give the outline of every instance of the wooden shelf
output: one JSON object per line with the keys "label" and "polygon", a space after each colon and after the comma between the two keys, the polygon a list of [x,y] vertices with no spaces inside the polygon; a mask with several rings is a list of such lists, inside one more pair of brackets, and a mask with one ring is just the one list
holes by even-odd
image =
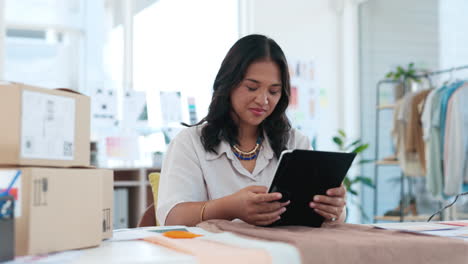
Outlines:
{"label": "wooden shelf", "polygon": [[115,181],[114,184],[115,187],[135,187],[139,186],[140,183],[137,181]]}
{"label": "wooden shelf", "polygon": [[381,105],[377,106],[378,111],[379,110],[390,109],[394,109],[395,107],[395,105],[393,104],[388,104],[384,105]]}
{"label": "wooden shelf", "polygon": [[[420,222],[426,222],[430,215],[420,215],[412,216],[414,215],[403,216],[403,221],[409,222],[407,221]],[[374,217],[375,220],[384,221],[390,221],[399,222],[400,220],[400,216],[378,216]],[[435,216],[432,220],[439,220],[439,216]]]}
{"label": "wooden shelf", "polygon": [[159,171],[162,169],[155,167],[146,167],[142,168],[138,167],[120,167],[114,168],[110,167],[112,168],[104,168],[107,169],[117,171],[137,171],[141,170],[150,171]]}
{"label": "wooden shelf", "polygon": [[128,188],[128,228],[134,228],[143,214],[148,205],[153,204],[153,196],[148,179],[148,175],[153,172],[160,172],[160,168],[150,167],[145,167],[141,168],[111,168],[114,172],[114,188]]}
{"label": "wooden shelf", "polygon": [[400,165],[398,160],[380,160],[375,162],[376,165],[387,166],[398,166]]}

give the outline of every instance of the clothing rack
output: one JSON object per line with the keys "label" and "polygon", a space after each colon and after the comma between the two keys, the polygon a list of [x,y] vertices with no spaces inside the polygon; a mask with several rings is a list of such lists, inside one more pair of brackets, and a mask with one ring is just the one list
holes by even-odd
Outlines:
{"label": "clothing rack", "polygon": [[[399,166],[399,162],[391,162],[379,161],[379,142],[380,138],[379,134],[380,122],[380,111],[388,110],[393,109],[391,105],[389,106],[382,106],[380,100],[380,94],[382,85],[387,84],[402,84],[404,88],[404,92],[405,94],[409,91],[409,87],[407,85],[406,80],[394,80],[384,79],[377,82],[376,89],[376,111],[375,134],[375,143],[376,145],[375,149],[374,180],[374,185],[373,222],[376,223],[376,218],[378,211],[378,182],[379,166]],[[426,72],[414,75],[414,77],[419,78],[426,78],[429,82],[431,86],[433,86],[430,76],[438,75],[448,73],[452,73],[456,71],[464,70],[468,69],[468,65],[462,65],[464,66],[453,67],[448,69]],[[400,177],[400,200],[402,201],[404,197],[405,192],[404,187],[404,182],[405,176],[402,170],[401,172]],[[405,218],[403,214],[404,207],[402,202],[402,206],[400,206],[400,214],[399,221],[403,222]],[[411,189],[411,186],[408,187]]]}
{"label": "clothing rack", "polygon": [[468,65],[464,65],[464,66],[453,67],[453,68],[441,70],[436,71],[428,72],[422,74],[418,74],[414,76],[416,77],[420,77],[418,78],[425,77],[433,75],[437,75],[447,73],[452,73],[452,72],[461,70],[468,69]]}
{"label": "clothing rack", "polygon": [[[468,65],[462,65],[464,66],[453,67],[449,69],[439,70],[437,71],[427,72],[415,75],[414,77],[419,78],[426,78],[429,82],[432,87],[433,85],[432,81],[430,77],[430,76],[443,74],[447,73],[451,73],[452,74],[453,72],[463,70],[468,69]],[[407,88],[406,86],[406,82],[402,82],[405,87],[405,93]]]}

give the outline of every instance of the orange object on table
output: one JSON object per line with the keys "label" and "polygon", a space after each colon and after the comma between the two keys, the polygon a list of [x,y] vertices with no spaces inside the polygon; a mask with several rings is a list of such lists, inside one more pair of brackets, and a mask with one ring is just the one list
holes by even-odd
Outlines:
{"label": "orange object on table", "polygon": [[172,238],[180,239],[182,238],[184,239],[191,238],[199,237],[203,236],[201,235],[186,231],[167,231],[169,232],[164,232],[163,235],[167,237]]}

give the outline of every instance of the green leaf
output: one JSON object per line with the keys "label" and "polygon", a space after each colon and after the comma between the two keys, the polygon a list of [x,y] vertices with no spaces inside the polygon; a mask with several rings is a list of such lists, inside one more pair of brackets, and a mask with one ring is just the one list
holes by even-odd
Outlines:
{"label": "green leaf", "polygon": [[408,68],[410,69],[414,67],[414,63],[412,61],[410,64],[409,62]]}
{"label": "green leaf", "polygon": [[388,72],[390,73],[387,73],[385,77],[389,79],[393,77],[393,72]]}
{"label": "green leaf", "polygon": [[354,195],[358,195],[358,194],[355,190],[351,189],[348,189],[348,192]]}
{"label": "green leaf", "polygon": [[344,149],[348,149],[356,145],[361,143],[361,140],[359,139],[353,142]]}
{"label": "green leaf", "polygon": [[333,136],[333,140],[341,149],[343,145],[343,143],[342,139],[336,136],[334,138]]}
{"label": "green leaf", "polygon": [[372,188],[375,188],[373,184],[372,179],[371,179],[367,177],[361,176],[357,176],[353,181],[353,182],[357,183],[355,182],[360,182],[365,185]]}
{"label": "green leaf", "polygon": [[343,130],[339,129],[341,130],[338,130],[338,133],[344,138],[346,138],[346,134]]}
{"label": "green leaf", "polygon": [[314,136],[311,142],[311,145],[314,150],[317,149],[317,136]]}
{"label": "green leaf", "polygon": [[360,153],[367,149],[369,146],[369,144],[364,144],[362,145],[361,145],[355,148],[352,152],[353,153]]}
{"label": "green leaf", "polygon": [[349,178],[346,176],[343,181],[343,183],[345,186],[346,187],[350,187],[351,186],[351,182]]}
{"label": "green leaf", "polygon": [[361,160],[360,159],[359,164],[365,164],[374,162],[376,160],[367,159],[369,160]]}

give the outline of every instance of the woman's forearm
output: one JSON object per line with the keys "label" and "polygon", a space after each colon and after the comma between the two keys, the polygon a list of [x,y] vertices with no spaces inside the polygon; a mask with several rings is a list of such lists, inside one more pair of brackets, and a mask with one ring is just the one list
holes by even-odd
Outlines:
{"label": "woman's forearm", "polygon": [[[194,226],[203,221],[211,219],[220,219],[233,220],[236,216],[235,210],[236,206],[233,206],[233,196],[226,196],[221,198],[204,202],[186,202],[178,204],[170,211],[165,221],[165,225],[177,225]],[[205,209],[202,208],[205,204]],[[203,209],[203,216],[201,214]]]}

